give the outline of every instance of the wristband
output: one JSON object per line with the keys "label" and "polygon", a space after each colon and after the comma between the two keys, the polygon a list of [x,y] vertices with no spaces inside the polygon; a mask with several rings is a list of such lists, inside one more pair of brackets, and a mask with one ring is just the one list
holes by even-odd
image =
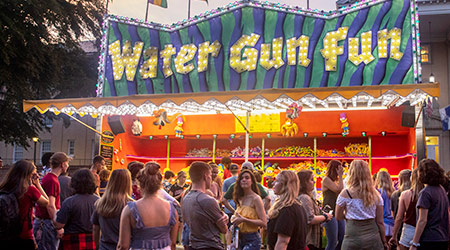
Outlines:
{"label": "wristband", "polygon": [[411,240],[409,243],[413,246],[417,248],[418,247],[420,247],[420,243],[416,243]]}
{"label": "wristband", "polygon": [[325,222],[327,222],[329,218],[328,217],[325,213],[321,215],[323,215],[325,219],[324,223]]}

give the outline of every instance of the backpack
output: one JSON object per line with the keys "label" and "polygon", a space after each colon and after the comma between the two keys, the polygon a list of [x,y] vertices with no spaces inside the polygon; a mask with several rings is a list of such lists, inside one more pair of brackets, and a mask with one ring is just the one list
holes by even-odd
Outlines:
{"label": "backpack", "polygon": [[20,235],[22,223],[20,221],[19,207],[18,200],[15,194],[7,192],[0,191],[0,240],[4,240],[16,238]]}

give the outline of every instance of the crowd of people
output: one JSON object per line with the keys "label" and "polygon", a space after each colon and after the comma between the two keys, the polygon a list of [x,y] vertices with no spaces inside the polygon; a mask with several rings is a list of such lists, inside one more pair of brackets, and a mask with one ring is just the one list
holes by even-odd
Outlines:
{"label": "crowd of people", "polygon": [[[100,156],[96,156],[90,169],[82,168],[67,176],[70,158],[64,153],[58,152],[43,157],[44,171],[40,177],[33,162],[26,160],[16,162],[0,184],[2,213],[10,215],[2,217],[0,244],[20,249],[99,249],[103,250],[122,249],[176,249],[177,243],[190,250],[205,249],[233,249],[258,250],[262,248],[275,249],[366,249],[370,250],[387,249],[449,249],[449,181],[443,169],[434,160],[428,159],[421,160],[413,171],[403,169],[398,176],[398,187],[394,188],[391,176],[384,169],[372,176],[367,162],[355,159],[348,167],[348,175],[344,179],[344,163],[333,159],[328,163],[326,175],[321,182],[323,202],[319,204],[315,173],[309,170],[294,171],[281,170],[274,179],[267,180],[267,187],[263,186],[261,173],[255,170],[251,162],[245,162],[240,166],[227,157],[222,158],[223,180],[219,174],[220,167],[214,163],[197,161],[190,164],[188,172],[180,171],[176,175],[170,170],[163,173],[158,162],[131,162],[126,169],[105,170],[105,160]],[[323,241],[323,229],[326,235],[326,245]]]}

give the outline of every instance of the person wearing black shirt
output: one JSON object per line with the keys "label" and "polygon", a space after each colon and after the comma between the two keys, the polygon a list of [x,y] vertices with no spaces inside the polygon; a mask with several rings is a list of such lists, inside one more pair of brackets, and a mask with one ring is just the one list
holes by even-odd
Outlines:
{"label": "person wearing black shirt", "polygon": [[299,250],[306,249],[306,240],[308,227],[307,222],[307,218],[305,210],[297,199],[299,188],[299,181],[295,172],[288,170],[282,170],[277,177],[273,189],[275,193],[279,198],[270,209],[268,213],[269,219],[267,230],[268,232],[268,241],[269,249],[286,249]]}

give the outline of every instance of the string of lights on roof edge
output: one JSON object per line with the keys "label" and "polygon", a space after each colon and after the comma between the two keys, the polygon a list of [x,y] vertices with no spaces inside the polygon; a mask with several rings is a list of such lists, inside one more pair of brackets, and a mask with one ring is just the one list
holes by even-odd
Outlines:
{"label": "string of lights on roof edge", "polygon": [[49,111],[58,114],[62,112],[71,115],[75,113],[81,116],[88,115],[95,117],[99,115],[123,115],[152,116],[154,111],[164,109],[170,114],[181,112],[186,115],[195,114],[205,114],[230,113],[226,106],[235,112],[284,112],[291,103],[296,102],[303,106],[303,112],[318,111],[347,110],[384,109],[395,106],[399,106],[408,101],[411,106],[415,106],[430,96],[422,90],[417,89],[404,97],[391,90],[376,98],[364,92],[360,92],[349,99],[345,98],[339,94],[335,93],[323,99],[318,98],[310,93],[295,101],[287,95],[282,95],[273,101],[269,101],[262,96],[258,96],[246,102],[240,99],[236,96],[222,103],[215,98],[211,98],[203,103],[199,103],[194,100],[190,99],[178,105],[169,99],[161,104],[156,106],[150,99],[140,105],[136,105],[128,100],[117,106],[117,107],[107,102],[97,107],[87,103],[79,108],[75,108],[71,103],[59,109],[53,104],[42,110],[37,104],[33,106],[41,113]]}

